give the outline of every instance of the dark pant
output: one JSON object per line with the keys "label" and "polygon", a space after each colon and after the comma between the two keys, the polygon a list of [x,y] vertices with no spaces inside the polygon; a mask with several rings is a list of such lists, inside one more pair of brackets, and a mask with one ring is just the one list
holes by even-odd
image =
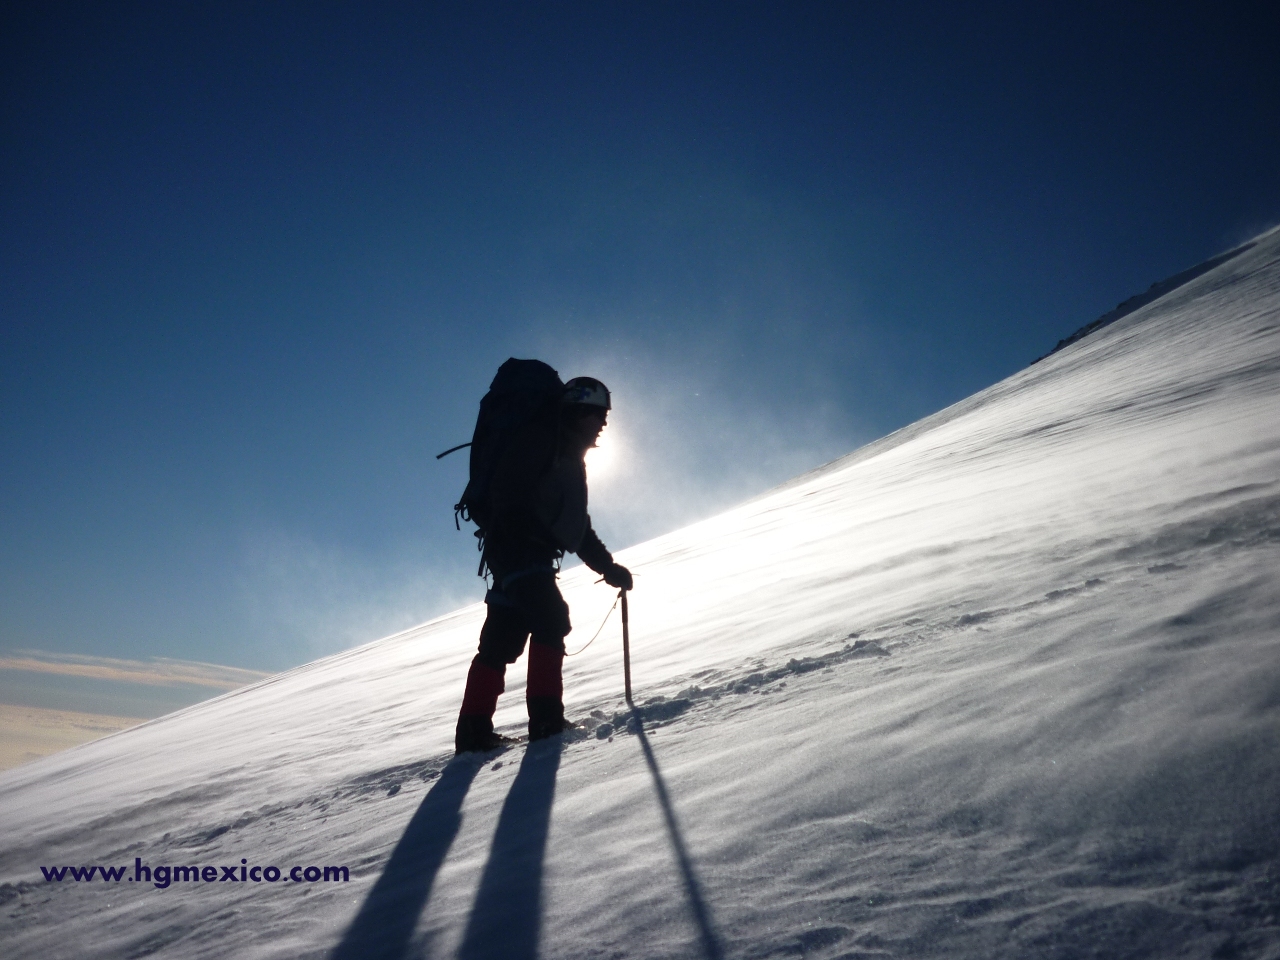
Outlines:
{"label": "dark pant", "polygon": [[563,722],[563,690],[561,672],[565,652],[564,639],[571,627],[568,608],[556,585],[554,570],[548,566],[531,568],[504,575],[494,570],[495,585],[486,598],[488,613],[481,631],[478,651],[471,664],[460,714],[460,727],[478,724],[487,731],[492,729],[490,721],[504,687],[506,666],[516,661],[530,641],[526,699],[529,712],[531,737],[559,732]]}
{"label": "dark pant", "polygon": [[554,571],[549,568],[516,573],[505,578],[505,584],[495,575],[495,585],[486,598],[488,613],[481,632],[477,660],[503,674],[507,664],[514,663],[523,652],[526,641],[544,645],[564,655],[564,638],[571,630],[568,606],[557,588]]}

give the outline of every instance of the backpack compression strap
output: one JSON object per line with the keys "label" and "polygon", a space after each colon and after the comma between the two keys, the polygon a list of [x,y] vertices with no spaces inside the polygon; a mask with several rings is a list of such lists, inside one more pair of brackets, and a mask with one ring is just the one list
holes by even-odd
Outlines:
{"label": "backpack compression strap", "polygon": [[472,442],[466,442],[453,447],[437,455],[436,458],[438,460],[452,453],[464,448],[472,446]]}

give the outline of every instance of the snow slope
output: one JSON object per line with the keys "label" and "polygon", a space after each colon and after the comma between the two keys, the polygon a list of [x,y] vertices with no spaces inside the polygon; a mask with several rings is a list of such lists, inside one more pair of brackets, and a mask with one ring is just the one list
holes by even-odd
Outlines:
{"label": "snow slope", "polygon": [[[571,712],[618,726],[611,734],[449,763],[452,723],[483,611],[481,605],[0,776],[1,939],[6,957],[819,957],[1280,957],[1280,232],[1273,231],[1187,283],[975,397],[739,508],[623,553],[638,579],[631,601],[633,669],[644,725],[623,707],[617,618],[565,671]],[[45,881],[40,866],[131,864],[349,866],[350,882],[257,882]],[[579,567],[561,578],[578,624],[568,649],[587,641],[614,598]],[[519,725],[522,689],[512,682],[498,721]]]}

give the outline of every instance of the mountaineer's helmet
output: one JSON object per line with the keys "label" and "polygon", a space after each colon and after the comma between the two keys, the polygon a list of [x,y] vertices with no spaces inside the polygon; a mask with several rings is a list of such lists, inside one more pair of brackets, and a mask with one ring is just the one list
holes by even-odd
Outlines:
{"label": "mountaineer's helmet", "polygon": [[573,404],[600,408],[606,411],[611,410],[611,399],[610,392],[604,384],[592,377],[577,377],[567,381],[562,398],[562,404]]}

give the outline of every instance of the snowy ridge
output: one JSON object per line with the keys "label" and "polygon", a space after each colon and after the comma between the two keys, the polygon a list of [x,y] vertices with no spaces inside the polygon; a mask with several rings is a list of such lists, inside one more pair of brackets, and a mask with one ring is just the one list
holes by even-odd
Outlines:
{"label": "snowy ridge", "polygon": [[[1280,232],[1273,231],[1150,303],[966,401],[736,509],[624,552],[638,579],[630,602],[638,714],[623,705],[616,622],[565,670],[570,713],[591,719],[581,738],[450,763],[452,722],[484,609],[477,604],[403,634],[307,666],[137,728],[0,774],[0,876],[7,957],[877,957],[1280,956],[1280,437]],[[348,883],[45,881],[40,866],[134,863],[156,865],[347,865]],[[581,568],[561,577],[582,645],[603,618],[614,596]],[[515,730],[523,712],[518,663],[497,719]]]}
{"label": "snowy ridge", "polygon": [[1218,255],[1194,267],[1152,284],[1147,291],[1124,300],[1114,308],[1057,343],[1049,353],[1036,359],[1035,363],[1073,343],[1145,306],[1250,249],[1256,240],[1247,243]]}

